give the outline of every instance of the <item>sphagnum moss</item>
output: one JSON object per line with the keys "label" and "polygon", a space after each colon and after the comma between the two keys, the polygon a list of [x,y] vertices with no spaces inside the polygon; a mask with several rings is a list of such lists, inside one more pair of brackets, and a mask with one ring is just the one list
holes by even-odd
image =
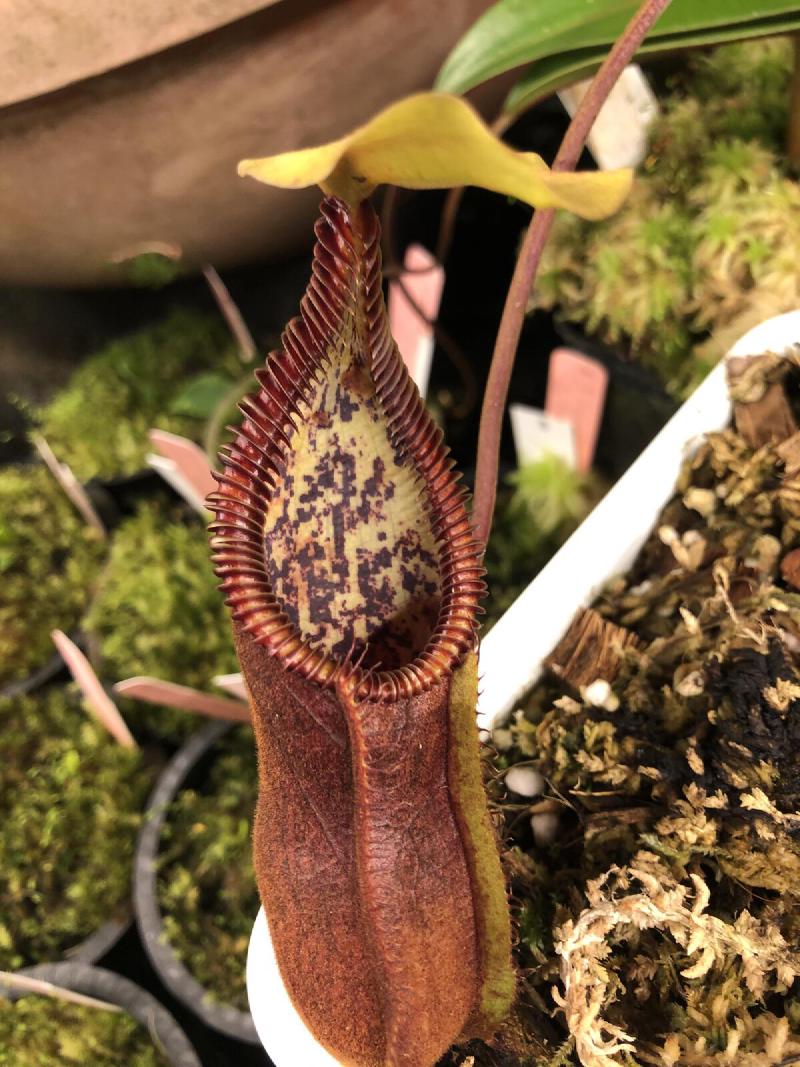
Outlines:
{"label": "sphagnum moss", "polygon": [[593,507],[603,493],[595,476],[581,473],[569,467],[560,457],[547,455],[536,462],[525,465],[509,477],[499,492],[495,519],[485,558],[488,582],[491,594],[482,628],[484,634],[508,608]]}
{"label": "sphagnum moss", "polygon": [[170,808],[164,828],[158,879],[158,894],[164,920],[164,935],[179,957],[214,1000],[247,1011],[248,1004],[244,976],[249,938],[259,903],[252,862],[251,823],[258,793],[252,730],[240,726],[225,736],[215,748],[214,762],[202,787],[181,790]]}
{"label": "sphagnum moss", "polygon": [[0,997],[0,1067],[136,1067],[166,1067],[167,1062],[154,1045],[145,1028],[124,1012],[114,1012],[37,996],[26,996],[13,1003]]}
{"label": "sphagnum moss", "polygon": [[54,627],[69,631],[76,626],[89,600],[104,549],[99,535],[89,528],[47,470],[33,466],[10,466],[0,471],[0,579],[3,591],[0,601],[0,684],[27,675],[50,657],[53,651],[50,633]]}
{"label": "sphagnum moss", "polygon": [[565,216],[558,219],[546,250],[532,306],[554,308],[613,345],[621,345],[658,372],[672,393],[686,395],[739,336],[765,318],[798,307],[800,284],[795,266],[800,254],[800,187],[783,165],[792,53],[788,38],[725,46],[691,59],[683,84],[663,101],[663,113],[651,132],[650,151],[633,193],[619,213],[604,223],[588,223]]}
{"label": "sphagnum moss", "polygon": [[[116,529],[107,564],[100,578],[97,595],[85,620],[85,628],[99,643],[104,678],[117,680],[136,675],[151,675],[168,681],[208,689],[213,676],[237,669],[230,628],[209,558],[206,533],[198,520],[185,521],[178,512],[156,502],[143,505]],[[131,704],[125,709],[132,726],[143,725],[160,737],[177,740],[197,728],[197,717],[185,712]]]}
{"label": "sphagnum moss", "polygon": [[219,377],[218,390],[220,397],[241,373],[241,364],[222,321],[180,309],[155,325],[114,342],[87,361],[76,371],[69,383],[40,414],[40,430],[59,459],[69,464],[78,478],[85,481],[133,474],[143,468],[149,447],[148,432],[153,427],[198,439],[202,433],[206,411],[191,411],[182,400],[193,381],[212,372]]}
{"label": "sphagnum moss", "polygon": [[65,690],[55,689],[39,696],[0,700],[0,902],[0,970],[11,970],[34,963],[55,961],[107,921],[126,914],[135,841],[143,806],[153,775],[143,766],[140,753],[121,748]]}

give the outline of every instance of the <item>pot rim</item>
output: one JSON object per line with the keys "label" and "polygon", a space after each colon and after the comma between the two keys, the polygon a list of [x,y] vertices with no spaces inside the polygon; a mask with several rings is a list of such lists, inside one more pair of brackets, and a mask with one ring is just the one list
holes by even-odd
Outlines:
{"label": "pot rim", "polygon": [[732,410],[726,379],[726,363],[729,356],[752,356],[769,350],[782,351],[800,341],[800,310],[771,317],[744,334],[690,396],[600,502],[515,601],[481,643],[480,663],[483,680],[478,703],[478,726],[485,730],[504,718],[539,677],[543,661],[565,633],[578,609],[589,606],[610,578],[629,569],[674,488],[683,460],[692,454],[703,434],[724,428],[730,421]]}
{"label": "pot rim", "polygon": [[[202,1067],[201,1061],[189,1039],[167,1008],[150,993],[132,981],[110,970],[82,963],[61,961],[54,963],[41,964],[22,969],[17,974],[35,978],[120,1006],[146,1029],[153,1042],[166,1057],[173,1067]],[[0,992],[13,1001],[29,994],[19,991]]]}
{"label": "pot rim", "polygon": [[[140,0],[131,19],[121,15],[119,9],[109,7],[110,17],[102,18],[102,12],[90,4],[86,12],[58,13],[64,17],[54,33],[52,11],[25,8],[25,19],[21,17],[21,4],[11,3],[0,16],[0,109],[27,102],[111,72],[221,29],[232,23],[279,4],[282,0],[228,0],[224,3],[210,4],[201,0],[188,0],[166,17],[161,0]],[[86,33],[88,15],[94,32]]]}
{"label": "pot rim", "polygon": [[134,857],[133,882],[133,899],[136,921],[145,950],[161,981],[172,994],[208,1026],[228,1036],[253,1044],[260,1042],[250,1013],[211,1000],[206,989],[189,971],[164,936],[164,925],[157,892],[158,857],[161,834],[170,805],[195,766],[233,726],[227,722],[213,722],[191,735],[167,764],[159,777],[147,803]]}

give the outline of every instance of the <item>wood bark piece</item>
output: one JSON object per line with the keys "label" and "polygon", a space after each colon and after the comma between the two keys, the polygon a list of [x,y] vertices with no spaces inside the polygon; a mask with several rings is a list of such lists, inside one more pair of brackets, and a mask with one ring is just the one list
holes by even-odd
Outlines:
{"label": "wood bark piece", "polygon": [[611,683],[617,675],[626,649],[640,647],[640,643],[631,631],[605,620],[593,609],[583,609],[575,618],[564,636],[545,662],[545,667],[576,691],[600,679]]}
{"label": "wood bark piece", "polygon": [[236,646],[250,698],[259,757],[259,795],[254,828],[254,865],[279,967],[292,1000],[311,1031],[342,1063],[364,1067],[431,1067],[458,1038],[490,1034],[507,1014],[514,993],[510,925],[502,872],[482,786],[475,711],[477,697],[476,612],[483,589],[481,556],[452,463],[391,338],[382,295],[378,221],[368,203],[354,209],[331,197],[322,204],[312,276],[300,312],[256,378],[261,388],[242,403],[245,422],[224,458],[219,491],[210,497],[215,564],[233,616]]}
{"label": "wood bark piece", "polygon": [[754,403],[734,403],[734,416],[736,429],[754,449],[775,442],[781,442],[797,433],[798,427],[790,408],[781,383],[773,383],[767,387],[763,397]]}
{"label": "wood bark piece", "polygon": [[800,469],[800,431],[787,438],[778,445],[776,450],[784,463],[786,473],[790,475],[797,473]]}
{"label": "wood bark piece", "polygon": [[[799,429],[786,396],[783,384],[779,381],[768,384],[759,398],[748,402],[734,400],[733,405],[735,427],[753,449],[757,449],[771,443],[777,444],[794,436]],[[737,380],[753,374],[758,364],[753,359],[733,358],[728,360],[727,370],[733,396]]]}
{"label": "wood bark piece", "polygon": [[796,590],[800,590],[800,548],[792,550],[784,556],[781,561],[780,568],[781,574],[785,581]]}

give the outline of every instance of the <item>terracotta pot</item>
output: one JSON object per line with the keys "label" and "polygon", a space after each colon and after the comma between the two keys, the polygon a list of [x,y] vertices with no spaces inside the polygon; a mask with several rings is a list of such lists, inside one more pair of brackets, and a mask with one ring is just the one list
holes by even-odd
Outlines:
{"label": "terracotta pot", "polygon": [[297,250],[307,241],[319,194],[275,191],[235,176],[239,158],[307,146],[335,138],[395,98],[430,85],[445,54],[488,3],[484,0],[295,0],[143,0],[135,5],[98,6],[91,0],[60,0],[64,12],[31,10],[24,0],[10,0],[0,12],[0,216],[4,224],[0,247],[0,283],[74,286],[125,281],[113,258],[141,244],[166,241],[180,246],[189,267],[209,261],[222,268],[258,257],[276,257]]}

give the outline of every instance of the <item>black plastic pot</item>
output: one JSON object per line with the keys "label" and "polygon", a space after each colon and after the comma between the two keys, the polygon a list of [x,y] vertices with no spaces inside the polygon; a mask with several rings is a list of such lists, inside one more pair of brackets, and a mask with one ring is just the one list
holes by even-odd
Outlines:
{"label": "black plastic pot", "polygon": [[104,923],[84,940],[73,947],[64,952],[64,962],[91,965],[100,963],[111,951],[131,926],[133,919],[132,914],[128,914],[122,919],[110,920]]}
{"label": "black plastic pot", "polygon": [[[167,1009],[153,996],[130,980],[105,969],[72,962],[50,963],[23,969],[19,974],[48,982],[119,1006],[146,1028],[154,1043],[173,1067],[201,1067],[201,1062],[187,1036]],[[26,994],[15,991],[5,991],[1,994],[15,1000]]]}
{"label": "black plastic pot", "polygon": [[183,745],[167,765],[158,780],[149,801],[137,845],[134,868],[134,909],[141,938],[148,956],[164,986],[205,1024],[226,1035],[256,1045],[260,1043],[250,1014],[233,1007],[215,1002],[177,956],[165,936],[157,892],[158,859],[161,833],[170,805],[180,790],[186,786],[210,753],[216,743],[231,727],[230,723],[214,722],[196,733]]}
{"label": "black plastic pot", "polygon": [[679,405],[668,393],[654,372],[644,367],[622,351],[615,350],[584,331],[581,327],[554,317],[554,327],[563,343],[591,357],[602,364],[608,372],[608,384],[603,417],[599,433],[595,463],[602,472],[615,480],[621,476],[676,411]]}
{"label": "black plastic pot", "polygon": [[[14,698],[31,694],[63,676],[64,681],[69,678],[66,666],[62,657],[55,649],[49,659],[39,667],[25,677],[13,680],[0,687],[0,698]],[[82,651],[86,651],[86,635],[81,631],[73,631],[68,636]]]}

